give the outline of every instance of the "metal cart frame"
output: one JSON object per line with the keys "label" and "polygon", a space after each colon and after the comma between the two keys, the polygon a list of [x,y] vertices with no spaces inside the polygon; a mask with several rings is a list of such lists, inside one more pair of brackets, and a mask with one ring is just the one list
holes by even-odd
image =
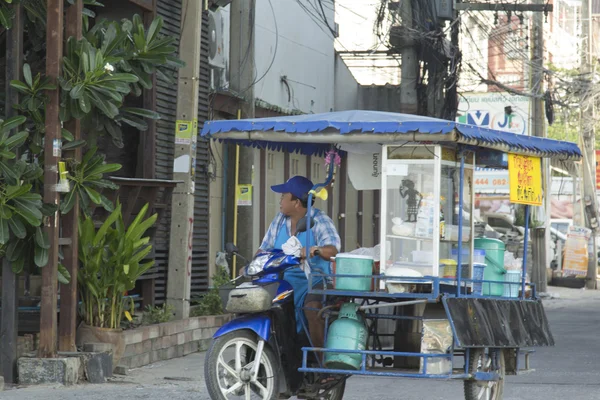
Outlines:
{"label": "metal cart frame", "polygon": [[[309,292],[324,295],[324,300],[333,296],[372,302],[365,316],[370,322],[371,349],[356,351],[307,347],[303,349],[303,363],[300,371],[333,374],[422,378],[459,379],[471,382],[496,382],[503,379],[503,374],[516,374],[529,368],[529,356],[533,351],[521,349],[539,346],[553,346],[554,342],[542,304],[537,297],[534,285],[528,298],[526,288],[526,257],[525,253],[519,298],[492,297],[470,293],[468,287],[473,283],[506,285],[510,283],[474,279],[461,276],[463,236],[464,174],[466,153],[473,153],[476,161],[492,167],[506,167],[503,154],[509,153],[559,159],[566,163],[579,160],[582,154],[576,144],[572,143],[524,136],[420,116],[364,111],[343,112],[248,120],[207,122],[202,132],[203,136],[252,147],[301,152],[308,155],[323,154],[330,149],[341,144],[377,144],[383,147],[385,159],[387,146],[406,144],[435,146],[436,159],[444,146],[456,149],[460,164],[458,251],[458,265],[456,279],[440,278],[436,267],[434,276],[401,278],[416,285],[429,285],[430,289],[414,293],[361,292],[318,288],[313,285],[313,277],[340,278],[350,275],[325,274],[314,270],[309,279]],[[371,329],[380,320],[424,320],[423,316],[392,315],[378,313],[379,307],[387,304],[397,307],[420,304],[437,307],[448,321],[452,330],[452,345],[448,352],[443,354],[391,351],[377,345],[377,332]],[[360,370],[335,370],[308,365],[308,353],[321,353],[333,352],[361,354],[362,362]],[[387,357],[419,358],[422,367],[417,371],[375,366],[375,360]],[[464,366],[444,373],[429,373],[428,368],[434,360],[445,359],[453,366],[457,357],[465,358]],[[491,363],[491,368],[486,369],[471,365],[472,355],[486,353]],[[373,279],[377,288],[390,277],[380,274],[366,277]],[[383,182],[382,216],[387,208],[385,186]],[[315,186],[314,190],[327,185],[331,180],[334,168],[330,168],[329,181]],[[381,226],[381,242],[385,249],[386,230]],[[525,251],[527,251],[528,225],[525,226]],[[519,356],[525,356],[524,369],[520,366]],[[324,314],[328,321],[333,315],[328,309]],[[526,222],[529,220],[529,206],[526,206]],[[472,233],[469,245],[473,248]],[[433,221],[439,221],[438,213]],[[439,226],[433,231],[439,233]]]}

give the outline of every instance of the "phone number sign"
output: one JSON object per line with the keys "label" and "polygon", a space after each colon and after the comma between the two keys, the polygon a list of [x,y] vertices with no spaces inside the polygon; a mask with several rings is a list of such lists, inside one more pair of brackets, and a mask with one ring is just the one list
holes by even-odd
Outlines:
{"label": "phone number sign", "polygon": [[508,162],[510,194],[510,201],[514,203],[538,206],[542,206],[542,198],[541,159],[537,157],[533,157],[513,154],[509,154]]}
{"label": "phone number sign", "polygon": [[477,168],[474,173],[474,189],[475,193],[500,194],[504,194],[509,192],[509,176],[507,170],[499,170],[493,169]]}

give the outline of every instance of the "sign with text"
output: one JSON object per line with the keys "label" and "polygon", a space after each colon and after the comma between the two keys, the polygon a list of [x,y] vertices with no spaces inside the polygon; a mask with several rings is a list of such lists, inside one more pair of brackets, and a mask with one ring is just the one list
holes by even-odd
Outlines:
{"label": "sign with text", "polygon": [[600,191],[600,150],[596,150],[596,183],[597,189],[599,189]]}
{"label": "sign with text", "polygon": [[563,268],[563,276],[586,276],[588,269],[588,243],[591,236],[591,230],[583,227],[571,226],[570,225],[565,246]]}
{"label": "sign with text", "polygon": [[[458,112],[456,120],[457,122],[519,134],[529,134],[529,120],[530,98],[523,96],[514,96],[496,92],[495,93],[487,92],[485,93],[473,93],[462,95],[459,101]],[[506,112],[510,109],[510,113]]]}
{"label": "sign with text", "polygon": [[240,206],[252,206],[252,196],[253,190],[252,185],[246,184],[238,184],[238,192],[237,205]]}
{"label": "sign with text", "polygon": [[476,168],[474,176],[474,190],[476,194],[485,193],[492,193],[494,194],[509,193],[509,175],[507,170],[501,170],[481,168]]}
{"label": "sign with text", "polygon": [[509,154],[508,162],[509,172],[510,199],[511,203],[523,204],[537,206],[542,206],[542,190],[541,167],[541,159],[537,157],[533,157],[513,154]]}

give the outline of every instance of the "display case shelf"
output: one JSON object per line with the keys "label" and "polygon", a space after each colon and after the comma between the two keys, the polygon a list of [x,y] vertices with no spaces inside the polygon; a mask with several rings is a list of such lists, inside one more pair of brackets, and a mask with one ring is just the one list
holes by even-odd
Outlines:
{"label": "display case shelf", "polygon": [[[412,258],[417,262],[425,257],[430,260],[432,276],[439,277],[443,274],[442,265],[449,265],[448,259],[456,259],[457,249],[461,248],[463,263],[473,264],[473,216],[474,195],[473,188],[474,154],[465,153],[464,168],[461,169],[461,156],[453,146],[419,144],[412,146],[384,146],[382,157],[381,237],[386,239],[381,242],[381,254],[391,255],[386,263],[382,263],[383,272],[387,266],[402,262]],[[459,206],[461,195],[463,200],[462,213]],[[458,233],[462,230],[463,239],[459,242]],[[398,235],[394,232],[408,234]]]}

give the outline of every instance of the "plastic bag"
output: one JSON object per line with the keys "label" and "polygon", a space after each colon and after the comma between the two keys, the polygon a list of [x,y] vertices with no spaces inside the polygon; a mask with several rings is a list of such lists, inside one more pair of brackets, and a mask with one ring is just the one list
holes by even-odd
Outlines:
{"label": "plastic bag", "polygon": [[282,245],[282,251],[287,255],[292,255],[296,257],[300,257],[301,253],[302,245],[300,241],[296,236],[293,236],[289,238],[287,242]]}
{"label": "plastic bag", "polygon": [[227,257],[226,253],[222,252],[217,252],[216,259],[216,266],[224,268],[227,272],[228,273],[230,273]]}
{"label": "plastic bag", "polygon": [[[373,258],[375,262],[379,262],[381,258],[380,249],[380,243],[374,247],[370,248],[359,248],[352,251],[348,254],[367,256]],[[387,242],[386,260],[389,260],[391,257],[391,243]]]}

